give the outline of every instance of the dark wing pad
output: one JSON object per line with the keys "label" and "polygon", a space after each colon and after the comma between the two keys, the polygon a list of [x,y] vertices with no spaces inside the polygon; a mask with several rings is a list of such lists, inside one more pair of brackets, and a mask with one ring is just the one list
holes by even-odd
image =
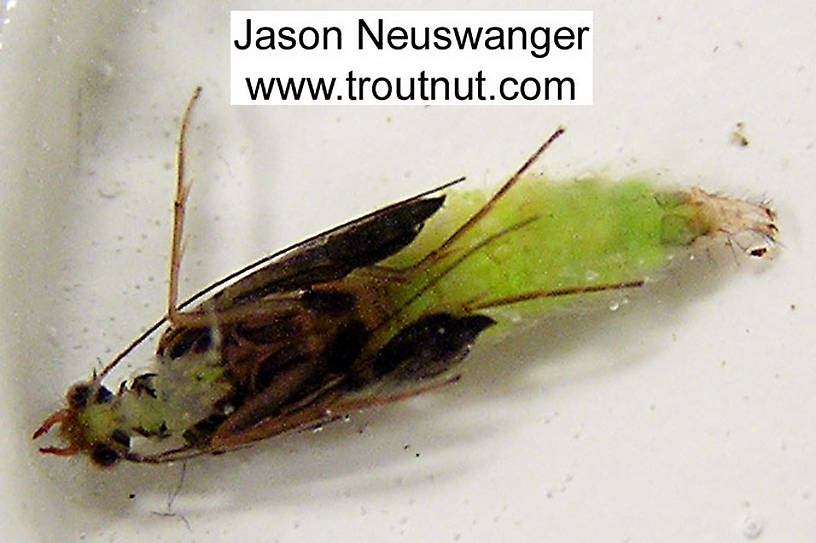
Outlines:
{"label": "dark wing pad", "polygon": [[404,381],[421,380],[439,375],[464,358],[480,333],[496,322],[492,318],[480,315],[458,317],[445,313],[439,313],[422,317],[396,334],[378,353],[374,361],[374,372],[379,379],[387,376],[389,380]]}

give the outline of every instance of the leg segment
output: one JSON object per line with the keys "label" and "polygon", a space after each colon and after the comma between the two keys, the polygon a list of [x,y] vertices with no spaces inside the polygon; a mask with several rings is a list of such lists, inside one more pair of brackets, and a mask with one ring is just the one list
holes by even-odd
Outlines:
{"label": "leg segment", "polygon": [[463,305],[464,311],[469,313],[475,311],[483,309],[489,309],[536,299],[557,297],[564,296],[607,291],[620,290],[628,288],[637,288],[641,287],[645,284],[645,280],[636,280],[628,282],[571,287],[545,291],[533,291],[510,297],[482,300],[474,300]]}
{"label": "leg segment", "polygon": [[177,156],[176,194],[174,201],[173,224],[170,268],[168,302],[168,318],[172,325],[177,325],[179,320],[178,298],[179,276],[182,254],[182,245],[183,227],[185,212],[185,206],[192,183],[185,183],[184,178],[185,152],[185,139],[188,128],[191,111],[201,92],[201,87],[197,87],[189,101],[183,115],[179,138]]}
{"label": "leg segment", "polygon": [[559,136],[565,132],[565,127],[559,127],[524,163],[484,205],[460,227],[442,244],[427,255],[414,266],[422,266],[431,263],[443,257],[452,244],[464,235],[487,214],[506,193],[518,182],[521,177],[539,158]]}

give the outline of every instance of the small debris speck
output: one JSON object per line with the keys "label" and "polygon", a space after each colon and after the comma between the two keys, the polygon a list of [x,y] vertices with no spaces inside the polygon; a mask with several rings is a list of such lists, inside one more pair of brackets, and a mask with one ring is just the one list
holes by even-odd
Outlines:
{"label": "small debris speck", "polygon": [[750,145],[750,141],[745,133],[745,123],[741,121],[736,123],[736,128],[731,134],[731,142],[735,145],[742,147],[747,147]]}

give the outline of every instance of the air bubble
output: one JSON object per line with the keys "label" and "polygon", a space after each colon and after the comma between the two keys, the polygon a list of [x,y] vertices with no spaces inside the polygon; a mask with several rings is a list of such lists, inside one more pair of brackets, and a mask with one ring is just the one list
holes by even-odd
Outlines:
{"label": "air bubble", "polygon": [[764,527],[763,520],[749,516],[744,519],[742,533],[745,538],[753,540],[758,538],[762,534]]}

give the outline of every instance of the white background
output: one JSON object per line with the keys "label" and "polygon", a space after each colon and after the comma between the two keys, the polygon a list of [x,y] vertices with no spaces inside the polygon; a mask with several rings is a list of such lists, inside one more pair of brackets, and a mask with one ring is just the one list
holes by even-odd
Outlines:
{"label": "white background", "polygon": [[[228,9],[318,8],[311,2],[171,3],[5,2],[0,54],[0,174],[1,356],[0,513],[4,540],[55,541],[463,541],[634,542],[813,541],[816,537],[816,359],[814,355],[814,214],[816,45],[811,2],[586,2],[578,6],[517,2],[411,2],[415,8],[594,9],[595,105],[591,107],[499,107],[233,108],[228,105]],[[205,87],[194,121],[190,155],[194,186],[183,286],[188,293],[259,255],[389,202],[464,174],[477,186],[495,186],[562,122],[569,130],[539,165],[555,177],[599,172],[608,177],[648,174],[662,184],[694,184],[740,196],[772,198],[779,212],[784,248],[769,267],[731,262],[721,274],[706,273],[704,262],[619,310],[577,317],[562,315],[509,343],[477,348],[465,379],[455,388],[326,428],[322,433],[287,436],[230,455],[191,462],[170,516],[162,516],[181,467],[121,466],[103,473],[82,460],[39,456],[29,434],[60,402],[67,384],[85,376],[164,310],[174,140],[182,107],[197,83]],[[741,120],[751,143],[747,148],[732,144],[730,133]],[[152,344],[132,357],[131,369],[149,361]],[[369,2],[357,8],[401,8],[402,2]]]}
{"label": "white background", "polygon": [[[566,105],[587,105],[592,103],[592,58],[594,33],[591,13],[574,11],[529,12],[488,10],[478,11],[404,11],[389,15],[384,11],[310,11],[234,11],[231,18],[230,51],[231,75],[231,105],[254,105],[244,79],[269,81],[273,76],[298,81],[302,78],[337,80],[330,100],[314,101],[335,105],[340,97],[349,105],[362,103],[374,105],[402,105],[397,94],[407,94],[411,80],[425,73],[429,79],[443,77],[449,79],[451,100],[445,101],[442,85],[435,100],[421,101],[420,83],[415,83],[415,98],[412,105],[456,104],[455,88],[461,89],[458,94],[468,94],[468,82],[481,73],[484,79],[480,90],[474,81],[471,97],[486,97],[482,105],[546,105],[558,103],[558,82],[547,86],[547,79],[563,80],[570,77],[574,82],[574,99],[570,99],[571,86],[563,85],[564,98],[560,101]],[[411,39],[394,41],[403,49],[391,48],[386,38],[383,50],[377,50],[367,36],[361,48],[358,42],[359,20],[363,20],[376,36],[379,18],[383,20],[383,36],[389,36],[390,29],[401,28],[407,34],[412,28],[422,36],[423,29],[447,28],[452,41],[456,33],[494,26],[505,28],[524,27],[530,39],[526,51],[518,35],[504,50],[474,49],[441,49],[415,50],[410,47]],[[341,47],[337,48],[337,31],[328,41],[327,48],[277,50],[250,48],[240,51],[232,42],[246,43],[248,18],[252,21],[252,36],[256,36],[259,28],[339,28],[342,38]],[[371,81],[386,77],[391,84],[390,100],[375,100]],[[532,40],[540,47],[545,34],[532,31],[544,28],[550,31],[550,45],[547,57],[537,58],[531,53],[544,54],[544,50],[535,50]],[[541,87],[538,100],[502,100],[501,90],[507,95],[533,97],[537,90],[534,83],[519,84],[528,79],[535,79]],[[388,94],[386,82],[376,84],[376,95],[382,97]],[[275,91],[268,103],[286,105]],[[561,50],[556,45],[555,35],[569,36],[568,29],[575,38],[557,40]],[[580,39],[581,49],[578,48],[579,28],[589,29]],[[347,75],[353,72],[355,79],[350,90]],[[431,94],[432,87],[429,81],[424,87],[427,94]],[[514,78],[501,89],[500,84],[508,78]],[[397,93],[398,79],[403,90]],[[370,78],[364,86],[360,78]]]}

